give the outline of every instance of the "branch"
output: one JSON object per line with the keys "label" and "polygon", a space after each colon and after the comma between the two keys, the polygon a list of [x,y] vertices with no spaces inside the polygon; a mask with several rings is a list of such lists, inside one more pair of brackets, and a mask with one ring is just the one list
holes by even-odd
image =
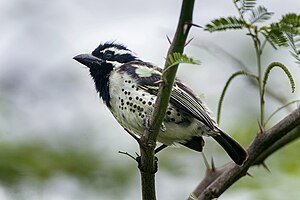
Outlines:
{"label": "branch", "polygon": [[[201,187],[198,186],[193,193],[200,200],[217,198],[228,188],[243,176],[247,175],[247,172],[250,167],[255,165],[262,164],[265,159],[272,154],[277,150],[292,141],[300,137],[300,107],[299,107],[291,113],[286,117],[274,126],[265,132],[258,133],[248,148],[248,153],[249,157],[245,162],[243,166],[238,166],[232,162],[224,167],[216,169],[216,171],[218,170],[219,174],[216,175],[214,180],[206,181],[206,176],[203,181],[199,184]],[[220,174],[220,170],[224,171]],[[297,128],[297,130],[291,131]],[[203,187],[204,184],[207,187]]]}
{"label": "branch", "polygon": [[[142,135],[140,139],[141,165],[140,172],[141,172],[142,192],[142,200],[156,200],[155,191],[155,182],[156,162],[154,154],[154,148],[155,150],[157,136],[164,118],[165,114],[169,101],[172,89],[178,66],[179,65],[175,65],[169,70],[165,71],[161,81],[159,90],[151,119],[149,119],[149,126]],[[192,17],[194,4],[194,0],[183,0],[182,3],[181,11],[177,28],[174,38],[168,51],[167,59],[171,55],[176,52],[183,53],[189,31],[192,24]],[[165,64],[165,70],[167,67],[167,61]]]}

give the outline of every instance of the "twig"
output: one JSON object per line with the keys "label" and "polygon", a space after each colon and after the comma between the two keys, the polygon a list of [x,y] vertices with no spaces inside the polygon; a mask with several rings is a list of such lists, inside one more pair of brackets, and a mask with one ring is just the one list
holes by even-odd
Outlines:
{"label": "twig", "polygon": [[[164,74],[163,80],[167,80],[168,81],[161,82],[154,109],[152,116],[150,120],[149,128],[141,135],[140,142],[141,164],[143,170],[140,170],[141,174],[142,194],[142,200],[156,200],[155,187],[155,174],[153,173],[157,167],[155,165],[156,161],[155,160],[154,151],[156,144],[156,139],[160,129],[168,105],[173,84],[176,74],[178,65],[173,67]],[[187,36],[189,32],[190,26],[186,25],[192,23],[192,17],[194,4],[194,0],[183,0],[182,3],[181,11],[177,28],[175,35],[168,51],[167,58],[175,52],[182,53],[185,45]],[[167,61],[165,64],[165,69],[167,66]]]}
{"label": "twig", "polygon": [[[262,164],[266,158],[272,154],[277,150],[300,136],[300,107],[299,107],[291,113],[286,117],[274,126],[268,130],[263,133],[257,134],[255,138],[250,145],[247,151],[249,156],[245,162],[243,166],[238,166],[232,162],[225,167],[215,169],[217,170],[222,169],[222,173],[213,177],[213,180],[207,181],[208,177],[205,177],[203,181],[199,184],[193,193],[198,194],[197,196],[199,200],[204,200],[216,198],[220,196],[223,192],[243,176],[247,175],[247,172],[250,167],[255,165]],[[296,128],[297,128],[297,131],[291,131]],[[206,185],[208,187],[203,187],[202,185]]]}

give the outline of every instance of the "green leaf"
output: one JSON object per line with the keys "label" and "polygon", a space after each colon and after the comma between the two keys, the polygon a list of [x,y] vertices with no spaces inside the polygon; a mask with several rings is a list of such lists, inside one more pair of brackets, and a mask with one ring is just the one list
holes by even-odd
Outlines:
{"label": "green leaf", "polygon": [[234,3],[240,12],[243,13],[247,11],[252,10],[256,5],[256,0],[234,0]]}
{"label": "green leaf", "polygon": [[226,91],[227,91],[228,87],[232,80],[238,76],[242,75],[247,76],[253,78],[255,78],[258,82],[258,77],[255,75],[245,71],[238,71],[234,73],[233,73],[227,81],[222,91],[218,104],[217,121],[218,125],[220,122],[221,110],[222,106]]}
{"label": "green leaf", "polygon": [[295,82],[292,75],[286,66],[279,62],[272,62],[267,68],[264,75],[263,82],[263,87],[262,87],[263,89],[262,96],[264,96],[264,93],[267,81],[269,77],[269,75],[271,71],[274,67],[278,67],[282,69],[286,75],[290,82],[291,90],[293,94],[295,90]]}
{"label": "green leaf", "polygon": [[199,65],[200,63],[200,61],[187,56],[186,54],[182,54],[177,52],[172,53],[174,54],[168,55],[170,56],[166,59],[168,66],[167,68],[163,70],[162,76],[164,76],[164,73],[170,69],[172,67],[176,65],[184,63],[191,64],[195,64]]}
{"label": "green leaf", "polygon": [[226,17],[228,18],[221,17],[223,18],[216,19],[211,21],[211,23],[205,25],[204,30],[211,32],[218,31],[222,31],[230,29],[242,29],[246,27],[247,27],[247,23],[243,20],[239,18],[233,17]]}
{"label": "green leaf", "polygon": [[293,57],[297,60],[296,63],[300,64],[300,36],[295,35],[295,34],[290,33],[286,33],[286,36],[288,40],[288,43],[292,50],[290,52]]}
{"label": "green leaf", "polygon": [[263,6],[258,6],[258,7],[251,9],[249,15],[249,24],[253,24],[257,22],[262,22],[267,20],[271,18],[271,16],[275,13],[271,12],[268,12],[266,8]]}
{"label": "green leaf", "polygon": [[267,33],[267,34],[269,38],[275,45],[280,46],[288,46],[288,40],[285,35],[284,32],[280,26],[280,24],[278,23],[273,23],[270,25],[270,29]]}
{"label": "green leaf", "polygon": [[277,29],[278,31],[291,33],[296,35],[300,35],[300,15],[298,15],[294,13],[289,13],[291,14],[284,15],[280,21],[276,23],[273,23],[273,26],[271,26],[271,29]]}
{"label": "green leaf", "polygon": [[187,56],[186,54],[183,54],[176,52],[172,54],[167,58],[168,67],[170,67],[181,63],[194,64],[200,64],[200,61],[199,61]]}
{"label": "green leaf", "polygon": [[298,15],[294,13],[290,13],[285,15],[284,15],[280,21],[281,24],[287,24],[295,28],[299,28],[300,26],[300,15]]}

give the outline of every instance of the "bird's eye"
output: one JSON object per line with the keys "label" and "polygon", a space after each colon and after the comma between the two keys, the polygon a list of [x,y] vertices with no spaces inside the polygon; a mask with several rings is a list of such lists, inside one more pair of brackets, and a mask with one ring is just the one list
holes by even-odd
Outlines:
{"label": "bird's eye", "polygon": [[103,56],[104,59],[107,60],[111,60],[113,57],[114,56],[114,52],[112,51],[108,51],[110,50],[106,51],[105,52]]}

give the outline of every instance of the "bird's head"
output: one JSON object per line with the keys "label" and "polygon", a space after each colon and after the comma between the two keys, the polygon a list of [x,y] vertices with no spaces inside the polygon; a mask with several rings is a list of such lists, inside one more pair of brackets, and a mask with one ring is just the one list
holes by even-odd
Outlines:
{"label": "bird's head", "polygon": [[94,80],[95,84],[97,90],[105,101],[105,95],[108,95],[107,83],[110,73],[113,69],[122,65],[129,62],[138,60],[134,53],[128,49],[123,45],[112,42],[108,42],[99,45],[91,54],[82,54],[78,55],[73,58],[74,59],[89,68],[90,74]]}
{"label": "bird's head", "polygon": [[92,55],[107,62],[118,64],[122,64],[137,60],[137,59],[136,55],[130,50],[126,48],[124,45],[112,42],[107,42],[103,44],[100,44],[92,53]]}
{"label": "bird's head", "polygon": [[81,54],[74,57],[75,60],[88,67],[93,78],[101,78],[101,76],[106,76],[110,71],[114,69],[114,68],[126,63],[133,61],[138,60],[138,59],[134,53],[126,47],[124,45],[112,42],[107,42],[103,44],[101,44],[90,54]]}

